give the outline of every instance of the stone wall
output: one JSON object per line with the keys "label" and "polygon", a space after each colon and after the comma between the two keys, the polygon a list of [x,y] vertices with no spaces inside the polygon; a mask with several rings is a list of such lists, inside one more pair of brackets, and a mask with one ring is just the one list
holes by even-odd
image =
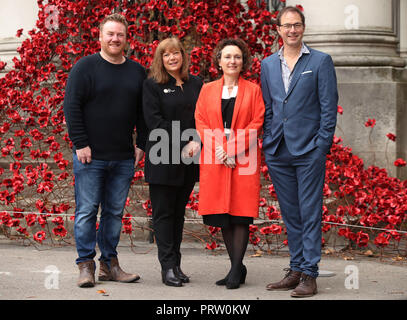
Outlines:
{"label": "stone wall", "polygon": [[[7,64],[6,68],[0,72],[0,77],[4,75],[13,65],[12,58],[17,55],[16,50],[24,39],[28,36],[28,32],[34,28],[37,18],[38,6],[36,0],[1,0],[0,21],[0,61],[6,62]],[[18,29],[23,29],[23,33],[21,37],[17,39],[16,34]]]}

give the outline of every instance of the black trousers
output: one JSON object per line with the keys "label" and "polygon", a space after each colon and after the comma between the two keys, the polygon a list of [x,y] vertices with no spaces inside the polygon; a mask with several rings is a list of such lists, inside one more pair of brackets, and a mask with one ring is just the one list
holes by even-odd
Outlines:
{"label": "black trousers", "polygon": [[158,258],[163,270],[167,270],[176,266],[180,266],[181,260],[181,254],[180,250],[183,234],[185,208],[195,183],[189,183],[182,186],[173,186],[153,184],[149,185],[150,198],[152,207],[153,227],[158,250]]}

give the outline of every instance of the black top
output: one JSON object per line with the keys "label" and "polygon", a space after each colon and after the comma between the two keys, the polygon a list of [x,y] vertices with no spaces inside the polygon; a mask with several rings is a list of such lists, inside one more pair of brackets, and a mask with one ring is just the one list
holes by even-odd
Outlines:
{"label": "black top", "polygon": [[[158,84],[151,78],[145,79],[143,89],[143,108],[145,119],[149,132],[149,137],[146,143],[145,181],[149,183],[180,186],[192,181],[199,181],[199,165],[197,162],[193,164],[185,164],[181,156],[182,149],[193,137],[182,137],[183,132],[188,129],[196,135],[194,114],[197,100],[203,83],[201,79],[193,75],[189,75],[189,79],[181,87],[176,85],[176,81],[172,76],[167,84]],[[167,141],[162,139],[163,135],[167,135]]]}
{"label": "black top", "polygon": [[221,104],[222,118],[224,126],[224,128],[231,128],[232,121],[235,103],[236,98],[234,97],[227,99],[222,98]]}
{"label": "black top", "polygon": [[137,137],[136,144],[140,149],[145,150],[146,129],[142,112],[142,84],[146,76],[144,68],[136,62],[128,59],[122,64],[112,64],[101,57],[100,52],[81,59],[76,63],[70,72],[66,87],[64,106],[64,110],[69,136],[73,143],[75,150],[90,146],[92,154],[92,158],[102,160],[124,160],[134,158],[133,136],[135,125],[137,128]]}

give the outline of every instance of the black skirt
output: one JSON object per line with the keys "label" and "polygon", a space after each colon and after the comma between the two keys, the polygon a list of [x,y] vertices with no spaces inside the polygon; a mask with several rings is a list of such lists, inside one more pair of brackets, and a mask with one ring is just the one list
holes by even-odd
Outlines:
{"label": "black skirt", "polygon": [[248,225],[253,224],[253,218],[251,217],[234,216],[226,213],[224,214],[215,214],[203,215],[203,221],[205,225],[208,225],[214,227],[221,227],[221,228],[230,226],[232,224],[246,224]]}

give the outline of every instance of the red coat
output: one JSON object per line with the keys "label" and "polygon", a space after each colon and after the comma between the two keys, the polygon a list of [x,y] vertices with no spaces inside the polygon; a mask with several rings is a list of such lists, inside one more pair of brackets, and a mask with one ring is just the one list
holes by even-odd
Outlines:
{"label": "red coat", "polygon": [[[252,82],[239,78],[237,95],[233,115],[231,130],[236,134],[230,137],[228,141],[223,133],[224,129],[222,120],[221,103],[223,84],[223,78],[206,84],[202,88],[197,102],[195,114],[196,126],[203,144],[200,163],[199,202],[199,215],[226,213],[237,216],[258,217],[260,185],[260,170],[261,152],[258,146],[258,137],[262,129],[265,108],[260,87]],[[230,157],[235,155],[236,167],[232,169],[215,159],[215,148],[220,144]]]}

